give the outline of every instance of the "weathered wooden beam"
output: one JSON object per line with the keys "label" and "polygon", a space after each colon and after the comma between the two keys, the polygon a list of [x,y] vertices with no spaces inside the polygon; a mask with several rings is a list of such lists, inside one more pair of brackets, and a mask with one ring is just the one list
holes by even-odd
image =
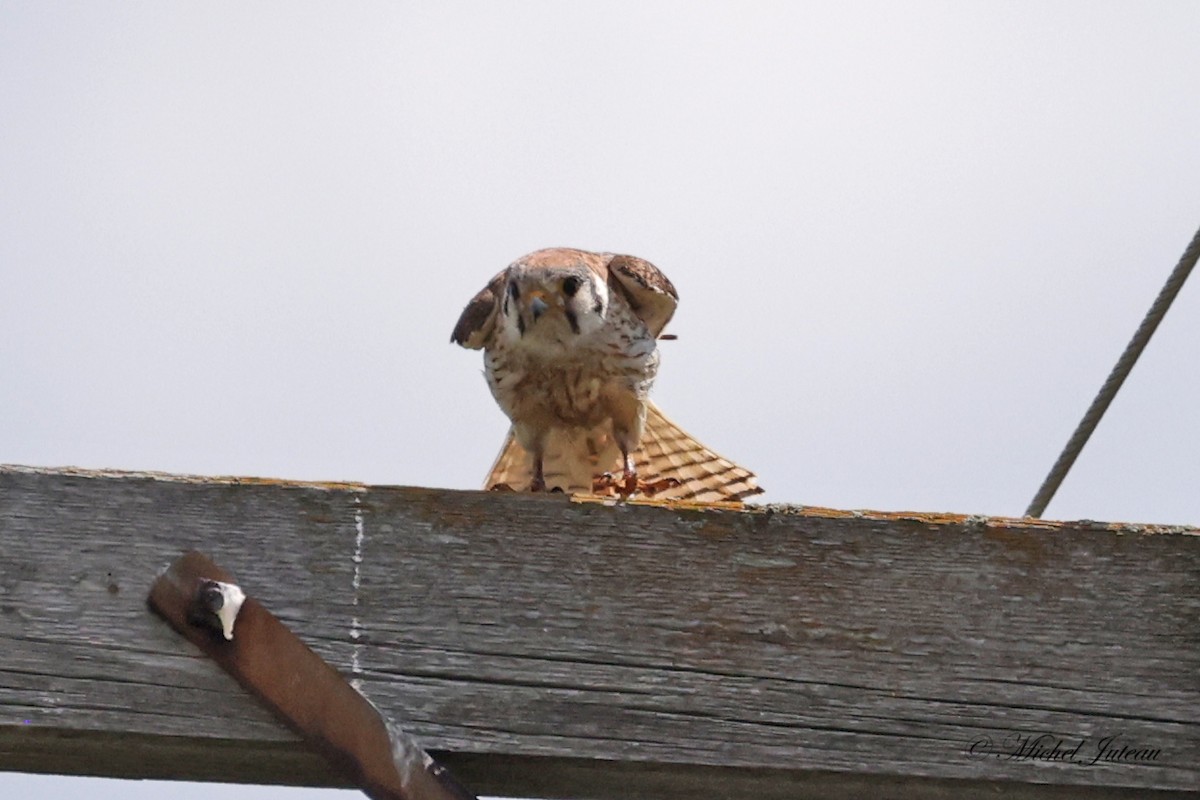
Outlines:
{"label": "weathered wooden beam", "polygon": [[[1200,533],[1196,529],[797,509],[712,510],[571,502],[566,497],[0,467],[0,769],[94,775],[327,785],[339,781],[230,679],[146,609],[146,591],[159,570],[187,547],[209,552],[253,594],[479,793],[582,798],[715,796],[854,797],[886,788],[893,797],[1105,796],[1200,789]],[[1042,752],[1020,752],[1018,738],[1043,735]],[[1090,763],[1106,737],[1117,758]],[[1050,758],[1057,738],[1063,751],[1083,742],[1073,758]]]}

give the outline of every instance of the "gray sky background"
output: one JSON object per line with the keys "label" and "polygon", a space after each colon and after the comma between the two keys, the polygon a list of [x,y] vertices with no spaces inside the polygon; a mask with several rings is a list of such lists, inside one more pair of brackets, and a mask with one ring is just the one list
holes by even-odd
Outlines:
{"label": "gray sky background", "polygon": [[[670,416],[709,445],[758,472],[769,502],[1020,515],[1200,222],[1200,106],[1195,47],[1200,5],[1194,2],[493,3],[0,3],[0,462],[478,487],[507,429],[481,378],[481,357],[447,343],[460,308],[493,273],[524,252],[553,244],[631,253],[653,260],[682,294],[654,397]],[[1171,523],[1200,522],[1200,286],[1188,284],[1046,516]],[[0,775],[0,790],[158,798],[162,786]],[[297,798],[317,792],[171,786],[172,796]]]}

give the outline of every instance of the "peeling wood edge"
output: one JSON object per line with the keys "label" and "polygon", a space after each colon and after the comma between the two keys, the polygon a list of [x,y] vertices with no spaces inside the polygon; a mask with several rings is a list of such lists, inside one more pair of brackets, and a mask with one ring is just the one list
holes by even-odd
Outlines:
{"label": "peeling wood edge", "polygon": [[843,510],[820,507],[763,506],[764,511],[830,519],[860,519],[885,522],[910,522],[933,526],[958,526],[968,528],[1020,529],[1046,531],[1081,531],[1144,535],[1177,535],[1200,536],[1200,527],[1189,524],[1170,524],[1109,522],[1090,520],[1045,520],[1037,518],[972,515],[944,512]]}
{"label": "peeling wood edge", "polygon": [[87,479],[141,480],[159,482],[210,485],[238,485],[277,486],[281,488],[314,489],[333,491],[365,491],[372,487],[360,482],[344,481],[310,481],[256,477],[232,476],[212,476],[154,471],[125,470],[106,468],[85,468],[73,466],[47,467],[10,464],[0,464],[0,475],[5,473],[59,477],[73,477]]}
{"label": "peeling wood edge", "polygon": [[[618,501],[611,498],[549,494],[538,499],[548,502],[593,504],[607,506],[651,507],[673,510],[738,512],[759,515],[777,514],[817,519],[858,519],[883,522],[906,522],[932,526],[956,526],[985,529],[1005,529],[1020,528],[1044,531],[1084,531],[1142,535],[1177,535],[1200,536],[1200,525],[1106,522],[1089,520],[1057,521],[1032,518],[974,515],[946,512],[848,510],[817,506],[782,504],[698,503],[648,499]],[[208,476],[164,472],[70,467],[42,467],[0,464],[0,473],[74,477],[87,479],[142,480],[203,485],[256,486],[273,486],[285,489],[312,489],[330,491],[366,492],[376,490],[423,492],[456,492],[489,494],[482,491],[365,483],[350,481],[315,481],[239,476]]]}
{"label": "peeling wood edge", "polygon": [[[884,794],[895,800],[995,800],[1000,797],[1039,800],[1107,800],[1118,798],[1182,798],[1191,792],[1112,786],[1105,787],[818,771],[610,761],[595,759],[504,755],[431,751],[431,755],[482,793],[491,796],[624,800],[635,785],[639,796],[678,798],[726,796],[786,800],[801,796],[815,800],[843,800]],[[144,780],[173,780],[334,788],[354,788],[302,742],[225,740],[88,731],[0,727],[0,771]]]}
{"label": "peeling wood edge", "polygon": [[[548,494],[536,499],[545,502],[591,504],[606,506],[646,507],[680,511],[743,513],[754,515],[781,515],[814,519],[858,519],[874,522],[905,522],[937,527],[954,526],[970,529],[1021,529],[1051,532],[1106,532],[1122,535],[1173,535],[1200,536],[1200,526],[1189,524],[1171,524],[1108,522],[1090,520],[1058,521],[1034,518],[975,515],[946,512],[851,510],[793,504],[696,503],[692,502],[648,499],[616,500],[609,497],[571,496]],[[208,476],[163,472],[69,467],[41,467],[0,463],[0,473],[70,477],[87,479],[136,480],[203,485],[252,486],[271,486],[283,489],[302,489],[364,493],[377,490],[426,493],[431,492],[451,492],[467,494],[492,494],[483,491],[366,483],[350,481],[318,481],[236,476]]]}

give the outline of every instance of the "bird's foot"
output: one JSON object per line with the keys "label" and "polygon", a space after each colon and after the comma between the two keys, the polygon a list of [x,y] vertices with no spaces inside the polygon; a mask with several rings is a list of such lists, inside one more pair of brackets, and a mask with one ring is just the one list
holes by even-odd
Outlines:
{"label": "bird's foot", "polygon": [[636,495],[651,497],[660,492],[680,485],[678,478],[669,477],[652,480],[643,480],[634,473],[628,474],[607,472],[597,476],[593,480],[593,492],[598,495],[610,496],[615,495],[626,498]]}
{"label": "bird's foot", "polygon": [[510,485],[506,483],[497,483],[489,487],[489,491],[496,492],[515,492],[516,490]]}

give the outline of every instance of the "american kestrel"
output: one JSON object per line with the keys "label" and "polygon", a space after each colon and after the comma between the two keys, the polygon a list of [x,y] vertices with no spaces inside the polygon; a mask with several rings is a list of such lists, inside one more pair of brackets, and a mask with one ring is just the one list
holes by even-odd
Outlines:
{"label": "american kestrel", "polygon": [[485,351],[485,375],[492,394],[513,425],[484,486],[543,491],[550,487],[573,493],[590,493],[601,488],[614,488],[626,496],[639,491],[666,498],[708,501],[738,500],[760,492],[754,474],[713,453],[665,417],[648,398],[660,362],[657,341],[674,312],[679,298],[673,284],[653,264],[636,257],[553,247],[527,254],[496,275],[466,306],[451,336],[452,343]]}

